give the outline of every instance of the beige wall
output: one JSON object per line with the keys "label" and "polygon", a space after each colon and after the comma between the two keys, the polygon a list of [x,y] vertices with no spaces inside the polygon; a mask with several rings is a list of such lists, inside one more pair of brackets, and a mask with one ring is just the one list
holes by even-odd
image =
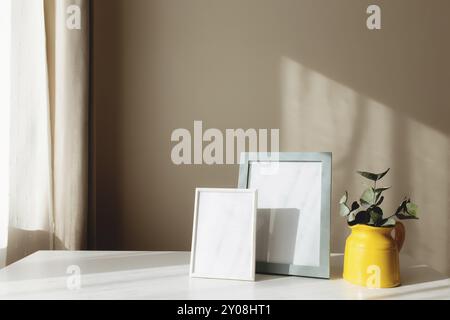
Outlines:
{"label": "beige wall", "polygon": [[[348,231],[335,209],[339,197],[347,188],[354,199],[362,192],[362,181],[353,172],[358,169],[379,171],[391,166],[392,172],[385,182],[395,187],[387,194],[386,211],[392,211],[405,194],[410,194],[422,209],[422,220],[408,222],[405,250],[421,262],[430,264],[441,271],[450,273],[450,223],[449,219],[450,179],[450,89],[449,1],[373,1],[355,0],[331,1],[304,0],[95,0],[93,6],[93,126],[94,207],[96,211],[96,244],[98,249],[185,250],[190,249],[194,187],[232,187],[237,185],[238,166],[176,166],[171,163],[171,131],[176,128],[192,128],[194,120],[202,120],[207,128],[280,128],[281,151],[333,151],[333,171],[332,250],[342,251]],[[382,31],[368,31],[365,26],[365,10],[371,2],[382,5]]]}

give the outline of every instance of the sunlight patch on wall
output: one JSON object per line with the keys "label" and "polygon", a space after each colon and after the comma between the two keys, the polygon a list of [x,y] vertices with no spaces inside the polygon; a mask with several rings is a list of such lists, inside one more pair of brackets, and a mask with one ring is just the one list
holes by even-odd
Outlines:
{"label": "sunlight patch on wall", "polygon": [[[282,132],[282,138],[281,142],[284,149],[297,150],[334,151],[334,160],[335,170],[345,166],[347,162],[368,162],[377,166],[376,160],[387,160],[391,157],[392,145],[393,112],[382,105],[360,95],[351,89],[340,84],[288,58],[283,58],[281,65]],[[378,125],[383,122],[383,129]]]}
{"label": "sunlight patch on wall", "polygon": [[[421,208],[422,218],[419,222],[406,222],[408,231],[405,250],[419,260],[425,261],[445,273],[450,243],[447,236],[449,225],[448,209],[450,196],[449,183],[450,177],[449,140],[446,134],[426,125],[404,113],[396,111],[394,106],[387,106],[325,76],[287,57],[282,57],[280,66],[281,100],[280,151],[333,151],[333,203],[337,202],[341,193],[348,189],[351,198],[357,200],[364,188],[364,180],[355,175],[355,170],[382,171],[387,168],[392,168],[390,174],[383,180],[384,184],[394,186],[387,195],[384,206],[386,214],[393,212],[404,196],[410,195]],[[332,249],[342,253],[347,234],[346,225],[332,205]]]}

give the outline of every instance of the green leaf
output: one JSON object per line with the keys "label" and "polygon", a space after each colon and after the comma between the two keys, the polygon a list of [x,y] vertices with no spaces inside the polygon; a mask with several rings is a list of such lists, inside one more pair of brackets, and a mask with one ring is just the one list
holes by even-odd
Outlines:
{"label": "green leaf", "polygon": [[342,197],[339,202],[340,214],[340,215],[344,217],[348,215],[352,212],[360,208],[359,204],[356,201],[352,203],[351,208],[347,205],[348,196],[348,192],[346,191],[344,195]]}
{"label": "green leaf", "polygon": [[362,171],[358,171],[356,172],[365,178],[366,178],[373,181],[377,181],[381,179],[388,173],[390,169],[387,169],[385,172],[377,174],[375,173],[366,172]]}
{"label": "green leaf", "polygon": [[383,212],[381,208],[377,206],[370,207],[368,211],[370,216],[370,221],[373,225],[378,226],[382,224],[383,216]]}
{"label": "green leaf", "polygon": [[352,225],[353,221],[355,220],[356,214],[352,212],[347,216],[347,221],[349,225]]}
{"label": "green leaf", "polygon": [[371,206],[375,204],[376,200],[375,192],[373,188],[369,188],[365,190],[361,196],[360,200],[361,204],[367,207]]}
{"label": "green leaf", "polygon": [[344,203],[340,203],[340,215],[344,217],[348,215],[351,211],[349,207]]}
{"label": "green leaf", "polygon": [[418,219],[418,216],[419,210],[417,205],[411,202],[410,202],[406,204],[406,210],[410,216],[412,216]]}
{"label": "green leaf", "polygon": [[[411,203],[410,199],[405,199],[402,203],[397,210],[395,214],[396,215],[398,219],[403,220],[414,219],[418,219],[417,214],[418,216],[418,208],[416,204]],[[411,211],[408,211],[408,207],[409,209]]]}
{"label": "green leaf", "polygon": [[346,191],[345,193],[341,198],[339,202],[341,204],[346,204],[346,203],[348,199],[348,192]]}
{"label": "green leaf", "polygon": [[392,187],[388,186],[390,187],[384,187],[376,188],[375,191],[376,194],[380,194],[385,191],[390,189]]}
{"label": "green leaf", "polygon": [[381,187],[383,188],[378,188],[374,190],[376,198],[376,200],[377,202],[380,198],[383,192],[391,188],[392,187]]}
{"label": "green leaf", "polygon": [[353,226],[359,224],[368,224],[370,220],[370,216],[368,212],[366,211],[361,211],[357,213],[354,220],[350,222],[349,223],[350,226]]}
{"label": "green leaf", "polygon": [[381,223],[380,227],[394,227],[396,224],[396,220],[393,218],[389,218],[387,219],[383,219],[382,221],[382,225]]}

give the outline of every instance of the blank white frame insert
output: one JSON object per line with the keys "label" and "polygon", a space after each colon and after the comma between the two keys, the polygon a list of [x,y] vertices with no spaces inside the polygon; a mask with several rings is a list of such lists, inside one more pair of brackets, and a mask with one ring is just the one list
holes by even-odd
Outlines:
{"label": "blank white frame insert", "polygon": [[332,154],[327,152],[313,153],[287,153],[242,153],[240,170],[239,183],[239,188],[249,188],[258,190],[257,234],[256,258],[256,272],[325,278],[330,279],[330,210],[331,188]]}
{"label": "blank white frame insert", "polygon": [[257,196],[256,190],[246,189],[224,189],[196,188],[190,271],[190,277],[255,281],[255,252]]}

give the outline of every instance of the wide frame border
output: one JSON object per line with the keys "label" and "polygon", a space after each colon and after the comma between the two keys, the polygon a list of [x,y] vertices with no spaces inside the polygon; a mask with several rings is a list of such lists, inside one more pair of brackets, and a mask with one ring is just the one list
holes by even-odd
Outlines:
{"label": "wide frame border", "polygon": [[291,152],[269,153],[260,153],[254,152],[252,153],[241,153],[238,187],[242,189],[248,189],[248,182],[251,162],[256,162],[260,161],[269,162],[322,162],[321,201],[320,252],[320,262],[318,267],[314,266],[303,266],[291,264],[260,262],[256,261],[256,273],[262,273],[299,276],[330,279],[330,231],[332,176],[332,153],[328,152]]}

